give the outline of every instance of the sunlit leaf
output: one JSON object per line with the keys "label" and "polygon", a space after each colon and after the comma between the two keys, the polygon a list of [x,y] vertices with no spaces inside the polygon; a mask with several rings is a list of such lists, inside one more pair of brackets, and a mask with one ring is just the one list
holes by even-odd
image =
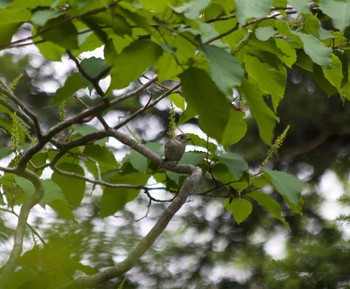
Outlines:
{"label": "sunlit leaf", "polygon": [[112,79],[111,88],[123,88],[127,86],[130,82],[135,81],[139,77],[161,56],[162,52],[161,48],[155,43],[148,40],[138,40],[133,42],[122,51],[115,59],[114,66],[111,71],[111,75]]}

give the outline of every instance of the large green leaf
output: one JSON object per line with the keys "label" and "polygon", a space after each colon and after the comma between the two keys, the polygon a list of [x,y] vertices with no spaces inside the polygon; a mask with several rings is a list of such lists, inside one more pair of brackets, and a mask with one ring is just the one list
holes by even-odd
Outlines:
{"label": "large green leaf", "polygon": [[332,58],[331,57],[332,53],[332,49],[329,47],[324,46],[324,44],[317,38],[315,36],[299,32],[295,33],[299,36],[302,41],[304,45],[303,48],[305,52],[315,63],[320,65],[321,66],[326,66],[326,67],[330,66]]}
{"label": "large green leaf", "polygon": [[85,146],[84,152],[86,155],[95,161],[99,164],[100,172],[103,173],[112,170],[116,169],[119,166],[114,156],[107,147],[92,144]]}
{"label": "large green leaf", "polygon": [[122,51],[115,59],[114,66],[111,71],[111,75],[112,79],[111,84],[111,88],[117,89],[126,87],[130,82],[134,81],[139,77],[160,57],[162,53],[162,49],[155,43],[151,41],[147,40],[138,40],[133,42]]}
{"label": "large green leaf", "polygon": [[205,71],[197,68],[190,68],[180,75],[184,96],[191,110],[196,112],[199,116],[199,125],[208,135],[216,139],[220,143],[227,146],[236,142],[244,136],[246,130],[246,126],[242,119],[244,115],[238,111],[230,112],[234,110],[231,106],[226,98],[216,86]]}
{"label": "large green leaf", "polygon": [[321,0],[319,5],[323,13],[324,13],[331,17],[333,25],[338,29],[342,31],[346,29],[345,28],[350,26],[350,2],[348,1],[343,1],[325,0]]}
{"label": "large green leaf", "polygon": [[245,55],[244,60],[248,74],[251,77],[255,80],[262,94],[266,94],[271,95],[272,99],[272,103],[275,110],[276,110],[279,103],[282,98],[283,98],[286,86],[286,81],[287,75],[285,67],[281,65],[275,66],[274,67],[265,62],[261,62],[258,58],[250,55]]}
{"label": "large green leaf", "polygon": [[229,116],[227,120],[227,123],[224,129],[222,137],[221,144],[226,148],[228,148],[228,146],[238,142],[245,135],[247,130],[247,126],[245,121],[243,119],[245,115],[244,112],[240,111],[235,108],[232,107],[229,112]]}
{"label": "large green leaf", "polygon": [[63,12],[61,12],[50,9],[46,9],[44,10],[39,10],[33,13],[32,18],[31,20],[33,24],[36,24],[40,26],[44,26],[49,19],[55,18],[65,13]]}
{"label": "large green leaf", "polygon": [[[348,82],[348,76],[343,74],[347,68],[348,64],[347,65],[347,60],[343,61],[346,62],[343,64],[342,62],[336,55],[332,54],[332,63],[330,67],[322,67],[323,74],[330,84],[335,87],[342,98],[349,98],[350,94],[350,86]],[[344,79],[346,83],[344,84]],[[346,73],[347,74],[347,70]]]}
{"label": "large green leaf", "polygon": [[139,193],[139,191],[137,190],[122,188],[124,189],[114,189],[108,187],[104,189],[103,194],[101,200],[101,211],[100,213],[102,218],[112,215],[118,211],[124,208],[127,203],[135,199]]}
{"label": "large green leaf", "polygon": [[[140,191],[139,189],[123,188],[115,188],[107,187],[103,190],[103,194],[101,200],[101,216],[106,217],[112,215],[119,210],[123,209],[126,204],[131,201],[135,199],[138,195]],[[120,175],[117,173],[108,180],[109,182],[119,184],[127,184],[137,186],[141,185],[145,185],[149,177],[146,173],[137,173],[129,173],[124,175]]]}
{"label": "large green leaf", "polygon": [[42,37],[46,40],[56,44],[60,46],[65,49],[74,49],[78,48],[77,34],[77,30],[72,23],[67,21],[65,17],[62,16],[54,19],[50,19],[42,29],[43,30]]}
{"label": "large green leaf", "polygon": [[266,16],[269,14],[270,10],[273,5],[274,0],[254,1],[256,0],[236,0],[236,15],[238,20],[241,25],[245,24],[247,20],[254,18],[261,18]]}
{"label": "large green leaf", "polygon": [[61,61],[61,58],[64,53],[65,53],[66,49],[52,42],[47,42],[42,39],[43,38],[38,38],[39,41],[36,44],[37,47],[41,53],[46,59],[54,61]]}
{"label": "large green leaf", "polygon": [[227,153],[218,155],[218,158],[220,162],[224,163],[227,167],[229,171],[235,179],[237,179],[242,176],[243,173],[248,170],[248,165],[244,159],[238,155],[234,153],[228,153],[230,152]]}
{"label": "large green leaf", "polygon": [[92,78],[97,78],[98,76],[101,78],[107,75],[103,74],[105,75],[101,75],[102,72],[106,72],[106,70],[108,67],[105,60],[101,58],[93,57],[89,58],[87,58],[80,62],[81,67],[84,71],[86,73]]}
{"label": "large green leaf", "polygon": [[225,202],[225,209],[231,212],[235,220],[238,224],[242,223],[251,214],[252,210],[252,204],[248,201],[244,199],[236,199],[230,200],[232,199],[226,199]]}
{"label": "large green leaf", "polygon": [[302,188],[303,188],[302,182],[300,181],[294,176],[283,172],[271,170],[266,170],[267,177],[268,176],[269,176],[268,180],[270,183],[279,194],[286,200],[294,206],[296,207],[298,204]]}
{"label": "large green leaf", "polygon": [[273,139],[274,135],[274,131],[277,119],[273,111],[268,107],[263,98],[256,84],[252,79],[248,80],[244,79],[240,90],[243,94],[256,121],[259,129],[259,134],[261,138],[266,144],[270,145]]}
{"label": "large green leaf", "polygon": [[[68,202],[73,208],[77,208],[80,204],[83,198],[85,192],[86,186],[84,180],[72,177],[67,176],[54,172],[51,178],[55,183],[59,185],[65,197]],[[58,169],[62,170],[62,171],[75,174],[79,176],[84,176],[84,170],[78,165],[70,163],[62,163],[58,165]]]}
{"label": "large green leaf", "polygon": [[225,49],[210,45],[202,45],[200,48],[204,53],[208,60],[210,64],[210,74],[212,79],[220,90],[223,93],[228,96],[232,96],[232,88],[235,86],[240,85],[244,74],[243,70],[238,59],[229,53]]}
{"label": "large green leaf", "polygon": [[0,49],[2,47],[1,46],[5,46],[10,43],[12,37],[22,23],[30,20],[31,14],[25,9],[19,8],[21,9],[0,9]]}
{"label": "large green leaf", "polygon": [[61,217],[66,219],[69,220],[75,220],[72,210],[71,206],[68,204],[66,199],[61,189],[56,183],[49,179],[47,179],[42,181],[45,190],[44,195],[44,196],[40,202],[40,205],[44,207],[47,204],[57,212]]}
{"label": "large green leaf", "polygon": [[155,68],[157,72],[158,78],[160,82],[177,79],[177,75],[181,73],[182,72],[182,68],[181,67],[177,62],[175,57],[176,56],[171,53],[163,53],[163,54],[157,61],[154,65]]}
{"label": "large green leaf", "polygon": [[255,191],[250,193],[247,195],[256,201],[269,212],[273,215],[279,220],[289,229],[289,225],[286,221],[281,214],[281,208],[278,202],[276,201],[266,194],[260,191]]}
{"label": "large green leaf", "polygon": [[34,186],[29,180],[19,176],[14,176],[16,184],[22,189],[24,194],[27,198],[31,196],[35,193],[35,188]]}

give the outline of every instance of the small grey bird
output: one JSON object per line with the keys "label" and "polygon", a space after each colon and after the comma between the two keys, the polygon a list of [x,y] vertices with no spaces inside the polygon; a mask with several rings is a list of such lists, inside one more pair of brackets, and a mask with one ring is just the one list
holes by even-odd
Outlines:
{"label": "small grey bird", "polygon": [[185,151],[186,145],[189,140],[191,140],[192,139],[184,134],[179,134],[181,135],[178,135],[174,138],[169,140],[165,145],[164,149],[164,153],[165,161],[174,161],[178,162],[182,157]]}

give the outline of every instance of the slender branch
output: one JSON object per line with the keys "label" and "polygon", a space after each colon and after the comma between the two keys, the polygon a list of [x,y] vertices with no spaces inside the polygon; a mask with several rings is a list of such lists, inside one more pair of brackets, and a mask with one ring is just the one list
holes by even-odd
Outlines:
{"label": "slender branch", "polygon": [[[46,242],[34,228],[27,222],[26,225],[30,230],[33,234],[34,235],[38,238],[43,245],[46,245]],[[12,210],[7,209],[3,208],[0,208],[1,211],[9,213],[17,217],[18,219],[19,215],[17,213]]]}
{"label": "slender branch", "polygon": [[12,274],[16,267],[17,262],[22,252],[23,243],[28,217],[31,209],[35,205],[42,199],[44,192],[44,188],[39,178],[35,173],[31,171],[26,169],[22,171],[14,169],[6,168],[2,168],[0,169],[7,172],[11,172],[29,180],[33,184],[35,189],[35,193],[26,200],[22,206],[19,213],[18,222],[15,233],[14,238],[14,243],[9,257],[6,263],[3,268],[0,278],[0,288],[5,288],[5,284]]}
{"label": "slender branch", "polygon": [[165,92],[153,101],[146,104],[146,105],[135,112],[121,122],[117,124],[114,128],[114,129],[118,129],[126,124],[136,117],[141,114],[148,109],[154,106],[160,101],[171,94],[172,93],[173,93],[181,87],[181,86],[179,83],[172,88]]}
{"label": "slender branch", "polygon": [[77,58],[72,54],[70,50],[67,50],[66,52],[71,60],[74,62],[78,70],[82,75],[85,78],[92,84],[98,95],[102,98],[105,96],[105,92],[103,91],[98,82],[99,82],[100,79],[96,77],[96,78],[91,77],[81,66]]}
{"label": "slender branch", "polygon": [[[17,98],[5,84],[0,81],[0,90],[14,103],[31,119],[31,125],[33,125],[37,136],[39,139],[41,136],[41,129],[37,118],[35,114],[22,102]],[[28,118],[24,118],[25,121]],[[23,114],[19,114],[22,116],[23,116]]]}

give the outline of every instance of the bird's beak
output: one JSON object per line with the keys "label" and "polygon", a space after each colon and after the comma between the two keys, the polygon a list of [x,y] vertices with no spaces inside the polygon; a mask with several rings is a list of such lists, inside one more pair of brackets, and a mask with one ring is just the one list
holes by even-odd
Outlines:
{"label": "bird's beak", "polygon": [[187,142],[188,141],[192,140],[191,137],[187,136],[186,137]]}

